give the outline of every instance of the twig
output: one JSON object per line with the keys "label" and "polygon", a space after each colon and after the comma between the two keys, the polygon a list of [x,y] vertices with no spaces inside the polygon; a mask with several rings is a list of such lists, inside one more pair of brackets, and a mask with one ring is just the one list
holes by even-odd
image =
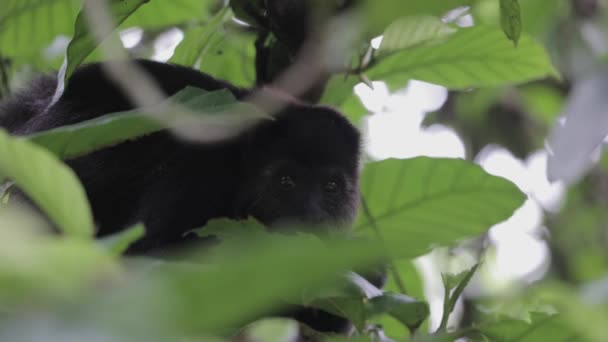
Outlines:
{"label": "twig", "polygon": [[[374,218],[370,210],[364,197],[361,195],[361,200],[362,206],[364,213],[372,228],[377,238],[385,248],[386,242],[380,231]],[[389,258],[388,265],[389,269],[393,275],[396,284],[399,290],[403,294],[407,294],[406,288],[404,283],[400,276],[396,266],[394,263],[392,258],[389,252]]]}

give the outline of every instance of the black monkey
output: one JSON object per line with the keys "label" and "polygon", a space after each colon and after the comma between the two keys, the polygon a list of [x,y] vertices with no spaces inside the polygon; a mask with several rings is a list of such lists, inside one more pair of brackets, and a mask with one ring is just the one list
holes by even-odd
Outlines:
{"label": "black monkey", "polygon": [[[358,182],[360,146],[360,134],[341,114],[330,108],[300,103],[294,100],[271,121],[264,121],[236,137],[210,144],[197,144],[179,139],[166,130],[110,147],[67,161],[83,184],[91,204],[100,237],[112,233],[143,220],[147,230],[146,236],[131,247],[130,253],[143,254],[182,242],[184,232],[204,226],[207,220],[218,217],[238,219],[251,215],[270,227],[287,220],[312,224],[329,223],[341,225],[350,223],[355,217],[359,201]],[[80,68],[75,72],[60,99],[48,108],[56,86],[56,76],[44,76],[34,81],[31,85],[0,104],[0,125],[16,135],[29,134],[98,117],[108,113],[128,110],[135,107],[105,74],[101,64],[90,64]],[[166,95],[172,95],[189,85],[207,90],[229,89],[239,100],[252,93],[186,67],[138,59],[137,64],[154,79]],[[314,310],[297,310],[291,316],[319,331],[341,331],[348,326],[344,319]]]}
{"label": "black monkey", "polygon": [[[142,220],[147,228],[147,236],[134,245],[131,251],[144,252],[179,240],[186,231],[203,226],[210,218],[225,217],[236,219],[251,216],[270,226],[286,219],[308,223],[349,223],[354,217],[358,203],[358,166],[360,138],[358,133],[342,115],[329,108],[294,102],[275,116],[276,120],[263,122],[235,138],[208,144],[196,144],[184,141],[164,131],[111,147],[68,161],[82,182],[90,200],[100,236],[110,234]],[[29,88],[18,93],[0,106],[0,124],[14,134],[29,134],[98,117],[104,114],[132,109],[133,105],[106,76],[100,64],[90,64],[76,71],[60,99],[44,113],[57,83],[54,77],[41,77]],[[208,90],[228,89],[239,99],[251,93],[191,69],[179,66],[141,60],[137,64],[153,77],[166,95],[171,95],[187,86],[193,86]]]}

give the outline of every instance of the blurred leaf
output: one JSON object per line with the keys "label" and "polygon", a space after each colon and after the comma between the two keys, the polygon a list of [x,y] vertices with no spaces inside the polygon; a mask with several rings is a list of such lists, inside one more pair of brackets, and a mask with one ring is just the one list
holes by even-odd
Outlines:
{"label": "blurred leaf", "polygon": [[246,328],[245,335],[248,341],[273,342],[281,342],[296,341],[299,335],[299,329],[298,324],[295,320],[274,318],[275,319],[265,319],[252,323]]}
{"label": "blurred leaf", "polygon": [[143,224],[138,224],[134,226],[123,230],[119,232],[109,236],[99,239],[98,241],[101,246],[112,254],[118,256],[123,254],[128,248],[131,244],[135,242],[141,238],[145,235],[145,229]]}
{"label": "blurred leaf", "polygon": [[381,44],[377,52],[377,56],[379,57],[404,49],[410,48],[430,42],[437,44],[444,38],[456,32],[456,28],[445,23],[438,18],[427,16],[420,16],[418,17],[410,17],[402,18],[394,22],[385,30]]}
{"label": "blurred leaf", "polygon": [[343,112],[354,125],[359,125],[361,120],[368,112],[354,92],[354,86],[361,82],[357,77],[350,75],[346,77],[343,75],[333,75],[330,79],[326,87],[320,102],[322,104],[331,106],[336,108]]}
{"label": "blurred leaf", "polygon": [[530,322],[504,317],[492,324],[484,324],[480,325],[479,330],[492,341],[501,342],[511,341],[532,342],[557,341],[588,341],[577,334],[564,323],[560,315],[540,313],[530,313]]}
{"label": "blurred leaf", "polygon": [[184,38],[177,47],[169,62],[185,65],[191,67],[215,45],[222,38],[218,31],[221,30],[221,26],[228,20],[230,20],[233,16],[232,12],[229,7],[225,7],[214,15],[207,25],[194,27],[187,30]]}
{"label": "blurred leaf", "polygon": [[[0,49],[5,57],[13,57],[16,64],[33,63],[41,67],[48,63],[44,58],[44,51],[58,35],[72,37],[74,30],[74,22],[82,5],[82,0],[47,0],[43,1],[21,0],[2,0],[2,10],[0,10]],[[210,17],[212,6],[216,0],[173,0],[169,1],[149,1],[134,14],[127,19],[120,27],[160,28],[195,20],[205,20]]]}
{"label": "blurred leaf", "polygon": [[547,173],[549,180],[554,181],[560,180],[569,184],[577,181],[589,170],[593,163],[592,158],[593,153],[601,146],[608,133],[608,117],[605,113],[605,108],[608,104],[608,67],[600,66],[575,83],[566,103],[562,117],[566,119],[563,123],[557,120],[548,139],[549,156]]}
{"label": "blurred leaf", "polygon": [[[166,125],[160,124],[158,119],[170,127],[180,127],[189,126],[193,129],[197,127],[208,127],[209,131],[213,129],[225,129],[217,134],[236,134],[252,122],[267,116],[248,103],[240,102],[227,90],[208,91],[192,87],[187,87],[170,97],[167,103],[177,103],[197,112],[190,113],[184,116],[177,115],[179,109],[163,108],[163,115],[153,118],[141,109],[109,114],[93,119],[79,123],[65,126],[34,134],[28,137],[29,140],[47,149],[63,159],[73,158],[126,140],[153,133],[164,129]],[[210,140],[222,138],[209,135],[201,138]]]}
{"label": "blurred leaf", "polygon": [[53,40],[58,34],[71,35],[76,12],[80,6],[80,0],[29,1],[17,0],[2,0],[2,9],[0,13],[0,51],[6,56],[14,57],[17,62],[36,61],[38,65],[43,57],[43,51]]}
{"label": "blurred leaf", "polygon": [[561,94],[560,91],[552,87],[543,85],[529,85],[518,89],[528,113],[529,112],[541,125],[549,126],[553,124],[564,106],[565,100],[564,95]]}
{"label": "blurred leaf", "polygon": [[369,316],[386,313],[400,321],[403,324],[411,328],[417,328],[430,314],[429,306],[427,303],[402,294],[386,293],[384,295],[372,298],[368,303],[367,308]]}
{"label": "blurred leaf", "polygon": [[[249,87],[254,85],[255,75],[255,48],[254,44],[256,37],[252,32],[243,32],[226,28],[218,33],[221,35],[221,40],[212,46],[201,56],[199,70],[209,74],[217,78],[229,81],[233,84],[243,87]],[[196,33],[186,32],[186,37],[191,34],[196,36]]]}
{"label": "blurred leaf", "polygon": [[513,42],[515,46],[517,46],[521,33],[521,17],[520,8],[518,0],[499,0],[500,4],[500,14],[501,18],[500,22],[504,33]]}
{"label": "blurred leaf", "polygon": [[0,128],[0,175],[11,179],[49,216],[64,233],[70,236],[80,238],[91,238],[93,234],[93,222],[91,210],[84,190],[74,172],[46,150],[37,146],[26,140],[9,136],[4,130]]}
{"label": "blurred leaf", "polygon": [[[533,35],[536,37],[540,37],[554,27],[556,18],[562,15],[567,15],[570,5],[566,2],[550,0],[527,0],[519,2],[521,18],[521,26],[523,31]],[[501,19],[500,2],[495,0],[478,0],[472,7],[470,11],[473,17],[474,22],[479,25],[489,25],[497,27],[501,25]]]}
{"label": "blurred leaf", "polygon": [[[551,316],[553,324],[544,324],[550,326],[545,329],[541,329],[536,336],[543,336],[539,333],[544,332],[549,336],[570,336],[571,340],[600,342],[605,341],[608,334],[608,328],[605,323],[608,321],[608,307],[604,301],[598,301],[597,299],[589,300],[582,296],[579,290],[568,286],[563,283],[545,283],[545,286],[540,286],[534,289],[531,295],[541,300],[554,306],[559,312],[559,316]],[[532,314],[532,321],[539,321]],[[549,329],[551,326],[553,330]]]}
{"label": "blurred leaf", "polygon": [[234,221],[234,220],[223,218],[211,220],[203,227],[192,231],[202,238],[213,236],[218,238],[224,242],[228,243],[236,241],[242,241],[244,236],[247,236],[255,238],[270,238],[270,234],[265,227],[261,223],[254,219]]}
{"label": "blurred leaf", "polygon": [[[83,7],[76,19],[73,37],[67,48],[65,69],[63,68],[60,70],[58,78],[67,81],[76,69],[99,44],[96,35],[90,29],[90,24]],[[113,20],[113,29],[122,23],[142,5],[150,0],[110,0],[108,3],[108,10]],[[102,32],[104,37],[108,36],[111,32]]]}
{"label": "blurred leaf", "polygon": [[0,302],[4,312],[2,321],[7,318],[8,305],[13,306],[26,305],[30,307],[44,305],[52,299],[62,299],[67,302],[77,300],[90,292],[91,288],[105,278],[118,275],[119,269],[113,259],[91,241],[73,238],[69,236],[64,237],[54,236],[46,232],[37,231],[31,224],[31,212],[21,220],[7,211],[13,209],[1,208],[0,213],[0,270]]}
{"label": "blurred leaf", "polygon": [[378,60],[377,64],[371,67],[366,73],[372,80],[381,80],[387,82],[390,89],[397,89],[404,86],[411,79],[416,79],[442,85],[452,89],[462,89],[472,87],[484,87],[519,83],[556,74],[544,48],[526,35],[523,35],[517,48],[510,44],[501,31],[490,27],[477,26],[469,28],[462,28],[440,44],[426,45],[401,50]]}
{"label": "blurred leaf", "polygon": [[[300,294],[305,290],[335,283],[339,274],[358,267],[369,267],[381,261],[384,254],[377,244],[335,240],[323,243],[307,236],[284,236],[280,244],[276,239],[258,239],[244,236],[242,240],[224,247],[221,252],[205,258],[205,265],[168,263],[156,263],[128,283],[128,287],[118,293],[103,297],[97,296],[95,303],[91,307],[100,323],[106,322],[115,329],[119,326],[125,329],[136,331],[171,331],[183,334],[227,332],[265,313],[272,312],[289,302],[296,302]],[[130,322],[128,328],[123,325],[124,321]],[[123,308],[116,312],[117,305]]]}
{"label": "blurred leaf", "polygon": [[[361,185],[362,192],[375,223],[387,240],[392,241],[400,247],[392,252],[405,256],[415,257],[423,254],[434,246],[450,244],[462,239],[480,234],[486,231],[493,225],[509,218],[516,209],[523,204],[525,196],[515,185],[506,179],[488,174],[481,167],[463,160],[419,157],[411,159],[390,159],[367,164],[364,169]],[[364,215],[360,214],[356,222],[357,229],[369,229],[370,223]]]}

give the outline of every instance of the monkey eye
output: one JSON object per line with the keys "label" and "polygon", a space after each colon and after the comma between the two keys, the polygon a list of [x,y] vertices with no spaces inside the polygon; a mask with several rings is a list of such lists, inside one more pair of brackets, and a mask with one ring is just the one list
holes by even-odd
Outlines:
{"label": "monkey eye", "polygon": [[324,189],[325,191],[329,193],[334,193],[338,191],[339,187],[336,181],[329,181],[325,184]]}
{"label": "monkey eye", "polygon": [[280,179],[280,186],[285,190],[290,190],[294,188],[295,187],[295,183],[291,177],[289,176],[282,176]]}

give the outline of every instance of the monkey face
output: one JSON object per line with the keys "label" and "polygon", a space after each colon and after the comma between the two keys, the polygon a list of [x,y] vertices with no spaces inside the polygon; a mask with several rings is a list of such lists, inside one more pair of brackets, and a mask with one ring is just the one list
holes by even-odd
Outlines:
{"label": "monkey face", "polygon": [[242,168],[246,172],[241,176],[244,181],[241,187],[239,205],[240,216],[253,216],[271,228],[283,226],[282,223],[302,224],[306,227],[327,228],[343,227],[351,224],[356,215],[359,202],[358,182],[359,134],[344,117],[331,109],[320,107],[299,107],[293,106],[271,123],[257,130],[258,135],[251,140],[251,148],[246,155],[247,160]]}
{"label": "monkey face", "polygon": [[356,180],[335,166],[317,166],[306,165],[293,160],[278,160],[264,168],[259,176],[249,189],[247,214],[254,217],[271,228],[281,226],[286,223],[304,224],[308,227],[333,229],[349,225],[354,219],[357,212],[358,202],[358,190]]}

